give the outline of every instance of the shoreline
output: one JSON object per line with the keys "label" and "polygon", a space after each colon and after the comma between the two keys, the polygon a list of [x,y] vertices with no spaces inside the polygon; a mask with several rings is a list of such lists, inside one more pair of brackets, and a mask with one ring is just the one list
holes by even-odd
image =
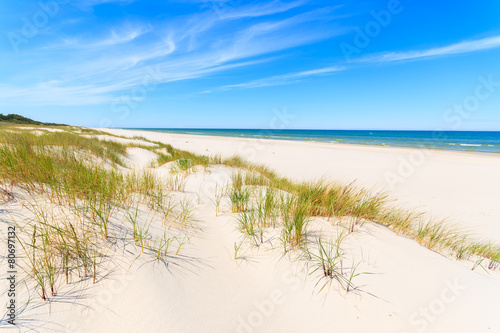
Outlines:
{"label": "shoreline", "polygon": [[[211,137],[219,139],[224,139],[257,140],[262,140],[284,142],[296,142],[313,143],[331,145],[346,145],[364,147],[373,147],[386,148],[403,149],[426,150],[434,151],[466,153],[481,154],[496,156],[500,157],[500,152],[491,152],[467,150],[447,149],[428,147],[399,146],[380,144],[368,144],[344,142],[331,142],[315,140],[307,140],[295,139],[258,137],[244,136],[228,136],[211,134],[191,133],[178,133],[160,130],[150,129],[117,128],[95,128],[100,130],[115,129],[133,131],[149,132],[173,135],[188,136]],[[445,131],[448,132],[468,132],[466,131]],[[458,144],[458,146],[468,146],[468,144]],[[417,133],[422,131],[413,131]],[[345,139],[336,139],[340,141]],[[493,132],[491,131],[483,131],[486,132]]]}
{"label": "shoreline", "polygon": [[197,137],[208,137],[223,140],[225,139],[230,140],[251,140],[277,142],[305,143],[310,144],[318,144],[338,146],[349,146],[363,148],[399,149],[404,150],[415,150],[419,151],[423,150],[453,153],[461,153],[483,155],[496,157],[500,157],[500,153],[495,153],[487,152],[444,149],[435,148],[419,147],[390,146],[388,145],[376,145],[342,142],[329,142],[309,140],[293,140],[289,139],[267,138],[241,137],[225,136],[206,134],[191,134],[167,132],[143,129],[119,128],[94,128],[94,129],[103,131],[112,130],[116,130],[135,131],[149,133],[157,133],[178,136],[184,136],[188,137],[192,136]]}

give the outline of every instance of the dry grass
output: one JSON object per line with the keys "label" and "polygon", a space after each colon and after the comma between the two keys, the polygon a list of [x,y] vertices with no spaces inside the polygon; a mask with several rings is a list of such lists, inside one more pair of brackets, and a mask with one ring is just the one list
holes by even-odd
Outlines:
{"label": "dry grass", "polygon": [[[112,224],[116,225],[122,216],[126,216],[131,226],[132,240],[142,252],[164,260],[174,239],[166,232],[171,225],[186,226],[192,219],[192,206],[186,201],[175,204],[169,194],[168,185],[151,172],[124,173],[118,170],[128,146],[114,142],[82,137],[74,133],[48,133],[40,135],[26,131],[18,133],[0,131],[0,198],[5,202],[11,201],[16,193],[22,195],[20,201],[30,213],[23,221],[11,215],[11,220],[19,227],[18,241],[24,252],[26,274],[36,282],[41,298],[45,300],[56,295],[59,283],[69,283],[90,278],[95,284],[101,276],[100,268],[109,247],[114,246],[121,236],[113,233]],[[149,232],[151,222],[158,217],[162,221],[165,229],[163,237],[154,239]],[[149,217],[139,216],[138,205],[142,205],[144,210],[149,212]],[[176,249],[177,254],[187,240],[183,238],[175,238],[179,243]],[[102,163],[89,163],[90,157]]]}
{"label": "dry grass", "polygon": [[[276,211],[283,227],[282,241],[292,248],[297,248],[298,244],[303,243],[300,239],[306,235],[307,219],[314,217],[325,217],[343,223],[347,221],[345,226],[348,232],[354,232],[358,226],[367,221],[378,223],[387,227],[396,233],[409,237],[431,250],[445,254],[453,253],[459,259],[475,256],[489,260],[489,267],[493,269],[498,267],[500,262],[500,246],[474,240],[465,233],[442,221],[426,220],[423,213],[397,208],[385,193],[375,193],[351,184],[332,183],[324,181],[296,183],[287,178],[278,176],[275,172],[264,166],[250,163],[237,156],[221,161],[223,164],[245,170],[233,174],[233,194],[237,194],[240,189],[250,186],[262,186],[267,188],[270,193],[284,192],[290,195],[292,204],[277,200],[268,197],[259,199],[262,204],[244,208],[252,211],[262,211],[262,206],[266,212]],[[233,201],[236,205],[234,211],[241,211],[242,205],[238,205],[242,196],[236,196]]]}
{"label": "dry grass", "polygon": [[[24,250],[28,269],[27,273],[38,285],[39,293],[44,300],[56,294],[61,278],[68,283],[77,279],[91,278],[95,282],[99,281],[101,265],[106,256],[106,249],[116,240],[111,223],[124,216],[131,229],[131,241],[144,253],[150,254],[159,260],[166,257],[170,249],[177,254],[187,242],[187,238],[169,236],[167,230],[173,226],[184,227],[193,220],[193,204],[186,200],[176,203],[170,195],[170,191],[184,192],[186,184],[186,176],[197,165],[203,166],[205,173],[211,164],[222,164],[241,169],[232,176],[232,185],[227,191],[216,190],[214,201],[218,215],[223,196],[228,195],[233,213],[239,213],[238,228],[256,245],[263,244],[266,229],[280,227],[282,244],[285,252],[304,248],[307,243],[307,230],[314,217],[322,217],[344,225],[346,232],[355,232],[360,224],[370,221],[383,225],[397,233],[411,238],[429,249],[446,254],[453,253],[458,259],[476,257],[488,259],[488,268],[495,269],[500,266],[500,247],[491,243],[476,241],[442,221],[425,220],[422,214],[394,207],[386,195],[369,191],[351,184],[332,183],[324,181],[298,183],[280,176],[265,166],[250,163],[238,157],[223,160],[220,156],[211,158],[176,149],[169,145],[137,138],[156,145],[144,148],[154,151],[163,150],[157,161],[158,165],[173,162],[175,172],[167,182],[159,178],[152,172],[124,173],[118,170],[129,147],[141,144],[127,145],[80,136],[71,130],[40,135],[24,131],[7,132],[2,129],[0,133],[0,200],[6,203],[13,200],[18,192],[26,193],[26,206],[31,213],[29,222],[16,221],[22,231],[18,241]],[[350,281],[356,274],[351,272],[351,277],[336,273],[337,266],[333,245],[319,241],[317,259],[330,279],[341,278],[347,289],[352,288]],[[166,230],[160,238],[150,235],[150,225],[158,215]],[[82,134],[104,134],[93,130],[79,129]],[[149,217],[140,216],[139,205],[149,212]],[[241,245],[234,249],[236,256]]]}

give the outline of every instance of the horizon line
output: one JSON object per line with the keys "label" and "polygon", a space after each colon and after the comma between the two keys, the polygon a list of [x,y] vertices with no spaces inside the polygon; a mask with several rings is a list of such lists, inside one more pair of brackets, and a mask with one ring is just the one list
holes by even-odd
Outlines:
{"label": "horizon line", "polygon": [[296,128],[283,129],[255,128],[190,128],[186,127],[178,128],[171,128],[149,127],[115,127],[115,129],[138,130],[249,130],[272,131],[337,131],[395,131],[418,132],[500,132],[500,130],[452,130],[430,129],[330,129]]}

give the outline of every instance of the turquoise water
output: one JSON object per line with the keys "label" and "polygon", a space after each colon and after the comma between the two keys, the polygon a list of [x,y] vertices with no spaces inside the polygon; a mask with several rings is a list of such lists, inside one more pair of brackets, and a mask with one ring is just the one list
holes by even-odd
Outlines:
{"label": "turquoise water", "polygon": [[337,143],[370,145],[378,146],[419,148],[494,153],[500,153],[500,131],[489,132],[483,131],[407,131],[355,130],[268,130],[246,129],[157,129],[147,128],[142,130],[169,133],[201,135],[269,139],[282,140],[305,141]]}

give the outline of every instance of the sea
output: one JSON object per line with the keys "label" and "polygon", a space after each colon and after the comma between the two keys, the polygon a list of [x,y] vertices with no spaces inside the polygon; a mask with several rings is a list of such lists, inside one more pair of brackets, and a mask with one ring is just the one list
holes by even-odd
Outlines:
{"label": "sea", "polygon": [[393,147],[399,147],[476,152],[500,154],[500,131],[406,131],[384,130],[301,130],[293,129],[281,130],[259,129],[194,129],[150,128],[136,128],[142,130],[167,133],[246,138],[251,138],[281,140],[318,142]]}

